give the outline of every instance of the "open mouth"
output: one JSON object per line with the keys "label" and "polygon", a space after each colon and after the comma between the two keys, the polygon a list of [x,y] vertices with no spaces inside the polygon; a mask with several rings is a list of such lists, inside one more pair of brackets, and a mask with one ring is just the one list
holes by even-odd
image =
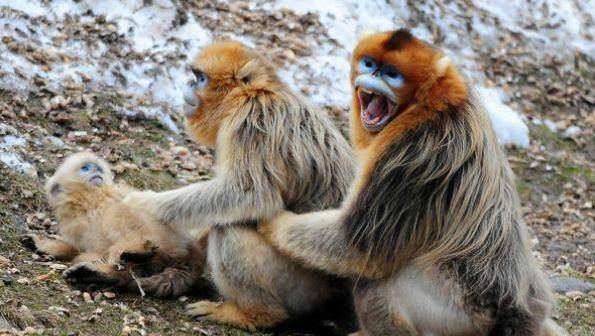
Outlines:
{"label": "open mouth", "polygon": [[384,95],[377,92],[360,87],[357,91],[360,107],[360,118],[366,130],[374,132],[380,131],[397,113],[398,106],[399,105]]}

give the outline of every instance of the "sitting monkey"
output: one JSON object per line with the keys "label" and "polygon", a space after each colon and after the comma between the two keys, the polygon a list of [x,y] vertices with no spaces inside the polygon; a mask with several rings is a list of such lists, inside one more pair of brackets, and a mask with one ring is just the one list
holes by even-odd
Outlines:
{"label": "sitting monkey", "polygon": [[161,193],[131,193],[124,201],[140,205],[173,228],[182,223],[195,228],[213,226],[208,235],[208,264],[213,282],[222,298],[221,302],[201,301],[188,305],[187,314],[248,329],[273,327],[290,318],[311,314],[322,307],[335,292],[342,293],[333,278],[321,272],[306,269],[281,254],[255,230],[258,223],[286,208],[301,213],[340,205],[353,177],[352,152],[347,142],[324,113],[310,105],[302,96],[292,91],[279,79],[273,66],[262,56],[238,43],[220,42],[204,48],[191,65],[195,76],[186,95],[188,133],[205,145],[216,148],[217,166],[214,179]]}
{"label": "sitting monkey", "polygon": [[[109,165],[97,156],[86,151],[69,156],[45,185],[48,201],[59,221],[58,225],[59,237],[55,239],[36,235],[28,235],[25,240],[28,245],[38,251],[64,261],[71,261],[76,264],[64,272],[65,278],[73,283],[79,281],[113,284],[125,287],[137,285],[132,281],[132,274],[126,270],[119,270],[121,264],[136,264],[150,261],[151,266],[155,267],[182,264],[192,259],[194,264],[201,263],[200,251],[195,240],[158,222],[144,211],[131,205],[122,203],[123,198],[134,189],[124,185],[114,183]],[[172,289],[159,292],[155,289],[157,296],[180,295]]]}

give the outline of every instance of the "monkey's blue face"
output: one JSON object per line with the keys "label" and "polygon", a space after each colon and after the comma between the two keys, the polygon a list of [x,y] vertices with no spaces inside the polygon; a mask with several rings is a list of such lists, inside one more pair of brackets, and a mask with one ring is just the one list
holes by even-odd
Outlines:
{"label": "monkey's blue face", "polygon": [[379,62],[372,57],[364,56],[357,62],[357,73],[355,79],[355,88],[357,92],[360,108],[360,118],[365,129],[371,132],[378,132],[397,114],[399,102],[398,95],[394,92],[403,87],[405,83],[404,77],[393,66]]}
{"label": "monkey's blue face", "polygon": [[104,177],[104,170],[101,166],[96,163],[90,162],[82,164],[79,170],[79,174],[88,185],[93,186],[98,186],[103,184],[105,180]]}
{"label": "monkey's blue face", "polygon": [[185,99],[184,113],[186,116],[190,116],[195,113],[200,105],[200,99],[196,91],[202,90],[208,86],[210,79],[205,73],[201,71],[196,69],[192,69],[193,75],[187,86],[184,91],[184,101]]}

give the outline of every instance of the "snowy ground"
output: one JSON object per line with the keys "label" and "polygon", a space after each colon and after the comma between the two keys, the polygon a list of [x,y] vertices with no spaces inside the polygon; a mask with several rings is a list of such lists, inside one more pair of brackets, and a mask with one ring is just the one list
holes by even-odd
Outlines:
{"label": "snowy ground", "polygon": [[[128,99],[118,110],[128,116],[142,115],[159,119],[175,133],[179,130],[171,117],[182,105],[182,88],[188,80],[187,64],[189,59],[214,38],[223,36],[235,38],[260,48],[258,32],[242,31],[223,34],[207,22],[221,17],[215,8],[208,13],[186,15],[184,4],[178,1],[158,0],[149,2],[138,0],[117,1],[67,0],[42,1],[28,0],[0,0],[0,21],[2,40],[0,47],[0,88],[29,92],[43,90],[53,92],[54,98],[47,106],[71,103],[62,96],[64,90],[81,90],[80,100],[92,105],[92,98],[84,95],[87,87],[117,92]],[[249,12],[262,12],[276,16],[289,10],[299,17],[312,13],[317,14],[322,26],[320,30],[303,34],[303,46],[311,51],[297,56],[289,50],[281,64],[280,75],[293,87],[304,92],[319,106],[347,109],[350,101],[350,90],[348,81],[349,55],[362,31],[387,30],[405,26],[421,37],[442,47],[465,71],[479,89],[502,143],[529,147],[528,129],[524,117],[508,105],[509,97],[507,92],[485,78],[480,51],[497,49],[499,44],[511,34],[521,35],[524,43],[543,49],[543,54],[571,55],[576,52],[595,55],[594,29],[592,24],[595,5],[593,1],[516,0],[498,1],[453,1],[443,4],[439,1],[422,1],[411,8],[405,0],[361,0],[301,1],[279,0],[278,1],[230,2],[230,7]],[[4,137],[0,160],[25,172],[29,167],[11,149],[18,145]]]}

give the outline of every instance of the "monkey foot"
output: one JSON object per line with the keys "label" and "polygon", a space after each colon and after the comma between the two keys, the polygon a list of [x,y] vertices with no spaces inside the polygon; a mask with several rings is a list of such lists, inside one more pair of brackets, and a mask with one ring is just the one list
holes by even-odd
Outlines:
{"label": "monkey foot", "polygon": [[236,327],[253,331],[259,328],[271,328],[287,318],[287,314],[281,310],[267,310],[241,309],[231,302],[215,302],[204,300],[186,306],[185,311],[186,315],[204,320],[220,323],[232,325]]}
{"label": "monkey foot", "polygon": [[120,255],[120,261],[125,264],[130,263],[135,264],[139,264],[148,262],[155,257],[156,253],[155,251],[137,252],[130,252],[126,251],[128,252],[122,252]]}
{"label": "monkey foot", "polygon": [[62,275],[67,282],[74,285],[83,284],[90,284],[105,285],[109,286],[118,284],[118,279],[112,277],[108,275],[97,269],[93,264],[87,262],[83,262],[72,266],[64,271]]}
{"label": "monkey foot", "polygon": [[35,252],[38,252],[38,249],[34,239],[35,235],[31,234],[28,234],[21,237],[20,241],[23,246]]}
{"label": "monkey foot", "polygon": [[202,300],[204,301],[199,301],[195,303],[188,304],[185,309],[185,314],[194,317],[207,317],[215,313],[223,304],[223,302],[214,302],[206,300]]}

